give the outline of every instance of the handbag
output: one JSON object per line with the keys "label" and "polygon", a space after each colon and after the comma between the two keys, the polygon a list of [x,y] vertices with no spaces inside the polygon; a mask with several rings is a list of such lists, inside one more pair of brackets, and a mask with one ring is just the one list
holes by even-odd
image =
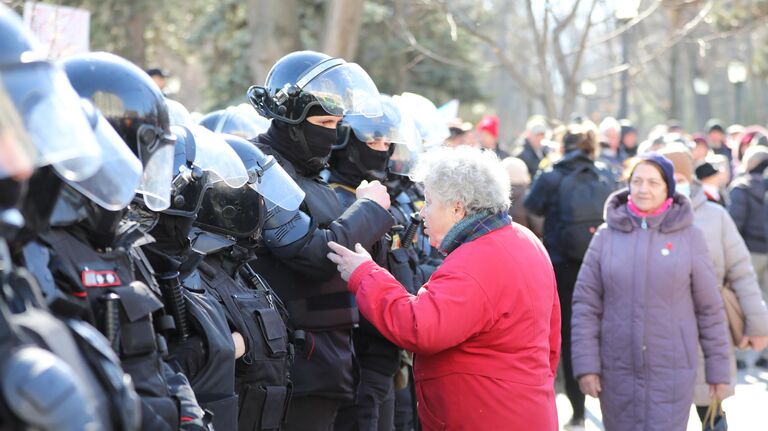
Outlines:
{"label": "handbag", "polygon": [[704,417],[702,431],[727,431],[728,427],[725,412],[723,411],[721,401],[717,400],[713,400],[710,404]]}
{"label": "handbag", "polygon": [[734,345],[738,345],[744,335],[745,321],[745,317],[738,298],[733,290],[731,289],[729,284],[724,284],[721,289],[721,293],[724,303],[728,324]]}

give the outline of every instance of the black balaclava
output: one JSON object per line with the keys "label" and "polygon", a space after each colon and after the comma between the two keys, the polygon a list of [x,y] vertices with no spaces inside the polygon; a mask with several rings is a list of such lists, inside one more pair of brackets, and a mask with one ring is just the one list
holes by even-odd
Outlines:
{"label": "black balaclava", "polygon": [[28,189],[18,207],[24,219],[24,226],[14,239],[16,245],[20,246],[37,237],[39,233],[46,231],[50,225],[50,219],[63,183],[49,165],[36,170],[32,176],[27,182]]}
{"label": "black balaclava", "polygon": [[[268,133],[273,137],[273,147],[283,156],[290,161],[301,175],[307,177],[315,177],[324,169],[329,159],[332,146],[337,142],[337,130],[313,124],[306,120],[297,125],[293,125],[274,119]],[[307,116],[328,115],[320,106],[314,106],[309,109]]]}
{"label": "black balaclava", "polygon": [[110,211],[103,208],[66,184],[61,191],[51,216],[51,225],[61,227],[76,226],[84,233],[84,237],[94,248],[101,249],[113,246],[118,233],[120,222],[124,214],[124,210],[116,211]]}
{"label": "black balaclava", "polygon": [[157,241],[144,247],[151,264],[158,272],[165,273],[179,271],[183,271],[182,266],[188,259],[192,253],[189,238],[189,234],[192,229],[194,219],[190,217],[175,216],[161,213],[157,224],[149,233]]}
{"label": "black balaclava", "polygon": [[350,131],[347,145],[343,148],[332,153],[330,163],[330,168],[333,173],[348,185],[357,187],[363,180],[372,181],[377,180],[383,183],[387,178],[387,170],[389,159],[394,149],[394,144],[390,145],[390,150],[386,151],[380,151],[371,149],[368,145],[357,138],[354,133]]}

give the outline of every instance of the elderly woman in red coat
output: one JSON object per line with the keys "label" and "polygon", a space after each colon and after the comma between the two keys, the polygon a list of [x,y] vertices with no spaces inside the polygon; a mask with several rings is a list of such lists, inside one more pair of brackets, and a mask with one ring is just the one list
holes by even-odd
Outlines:
{"label": "elderly woman in red coat", "polygon": [[458,430],[511,429],[554,430],[558,427],[553,380],[559,356],[560,336],[559,305],[554,274],[546,250],[529,230],[511,221],[508,215],[510,185],[506,172],[495,156],[466,146],[429,153],[415,174],[425,185],[426,203],[421,211],[429,241],[446,255],[445,261],[415,295],[409,294],[386,270],[375,264],[361,246],[352,251],[332,242],[329,256],[337,265],[364,316],[394,343],[415,353],[414,371],[420,420],[425,430]]}

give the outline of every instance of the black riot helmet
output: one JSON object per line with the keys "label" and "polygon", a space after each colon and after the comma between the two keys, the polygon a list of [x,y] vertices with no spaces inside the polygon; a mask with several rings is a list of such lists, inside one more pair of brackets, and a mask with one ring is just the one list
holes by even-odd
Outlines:
{"label": "black riot helmet", "polygon": [[173,165],[174,173],[171,190],[171,206],[161,212],[171,215],[191,218],[197,215],[207,191],[217,185],[222,188],[239,188],[248,182],[248,174],[239,157],[226,143],[222,136],[214,133],[198,125],[180,126],[171,126],[172,131],[176,136]]}
{"label": "black riot helmet", "polygon": [[264,211],[269,207],[277,206],[292,211],[299,207],[305,195],[301,189],[277,162],[273,156],[266,155],[254,145],[242,138],[232,135],[224,135],[225,140],[238,156],[248,172],[248,184],[236,189],[216,184],[206,193],[196,220],[196,226],[207,231],[228,235],[238,238],[251,238],[258,235],[264,222]]}
{"label": "black riot helmet", "polygon": [[154,211],[160,211],[170,206],[170,186],[175,136],[170,132],[169,115],[164,97],[157,86],[146,73],[135,65],[120,57],[107,53],[88,53],[65,59],[62,64],[72,85],[81,97],[88,99],[98,108],[132,151],[142,162],[144,172],[137,192],[144,195],[144,202],[148,208]]}
{"label": "black riot helmet", "polygon": [[[390,97],[382,95],[381,100],[383,113],[380,117],[345,116],[340,124],[339,143],[335,146],[330,165],[336,173],[356,184],[364,179],[370,181],[375,180],[386,181],[388,170],[399,175],[407,175],[411,168],[416,154],[421,151],[421,137],[412,116]],[[390,144],[388,151],[374,150],[368,144],[379,142]]]}
{"label": "black riot helmet", "polygon": [[217,133],[221,133],[233,135],[248,139],[254,138],[260,134],[266,132],[270,125],[269,120],[258,115],[251,106],[244,104],[234,106],[230,106],[225,109],[213,111],[205,115],[199,122],[199,124]]}
{"label": "black riot helmet", "polygon": [[287,55],[278,60],[268,74],[264,86],[251,86],[247,93],[251,103],[261,116],[270,119],[277,119],[290,124],[298,124],[305,120],[311,108],[317,105],[326,115],[359,115],[376,116],[381,115],[381,109],[378,99],[378,90],[368,74],[358,65],[314,51],[298,51]]}

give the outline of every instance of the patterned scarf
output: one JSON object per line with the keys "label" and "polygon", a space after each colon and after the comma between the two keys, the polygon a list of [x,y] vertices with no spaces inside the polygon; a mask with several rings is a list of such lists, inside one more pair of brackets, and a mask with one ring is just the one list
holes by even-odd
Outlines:
{"label": "patterned scarf", "polygon": [[507,212],[492,213],[491,211],[484,211],[479,213],[467,216],[453,226],[446,235],[439,247],[439,250],[442,254],[447,255],[463,244],[475,240],[481,236],[506,226],[510,225],[512,221]]}

